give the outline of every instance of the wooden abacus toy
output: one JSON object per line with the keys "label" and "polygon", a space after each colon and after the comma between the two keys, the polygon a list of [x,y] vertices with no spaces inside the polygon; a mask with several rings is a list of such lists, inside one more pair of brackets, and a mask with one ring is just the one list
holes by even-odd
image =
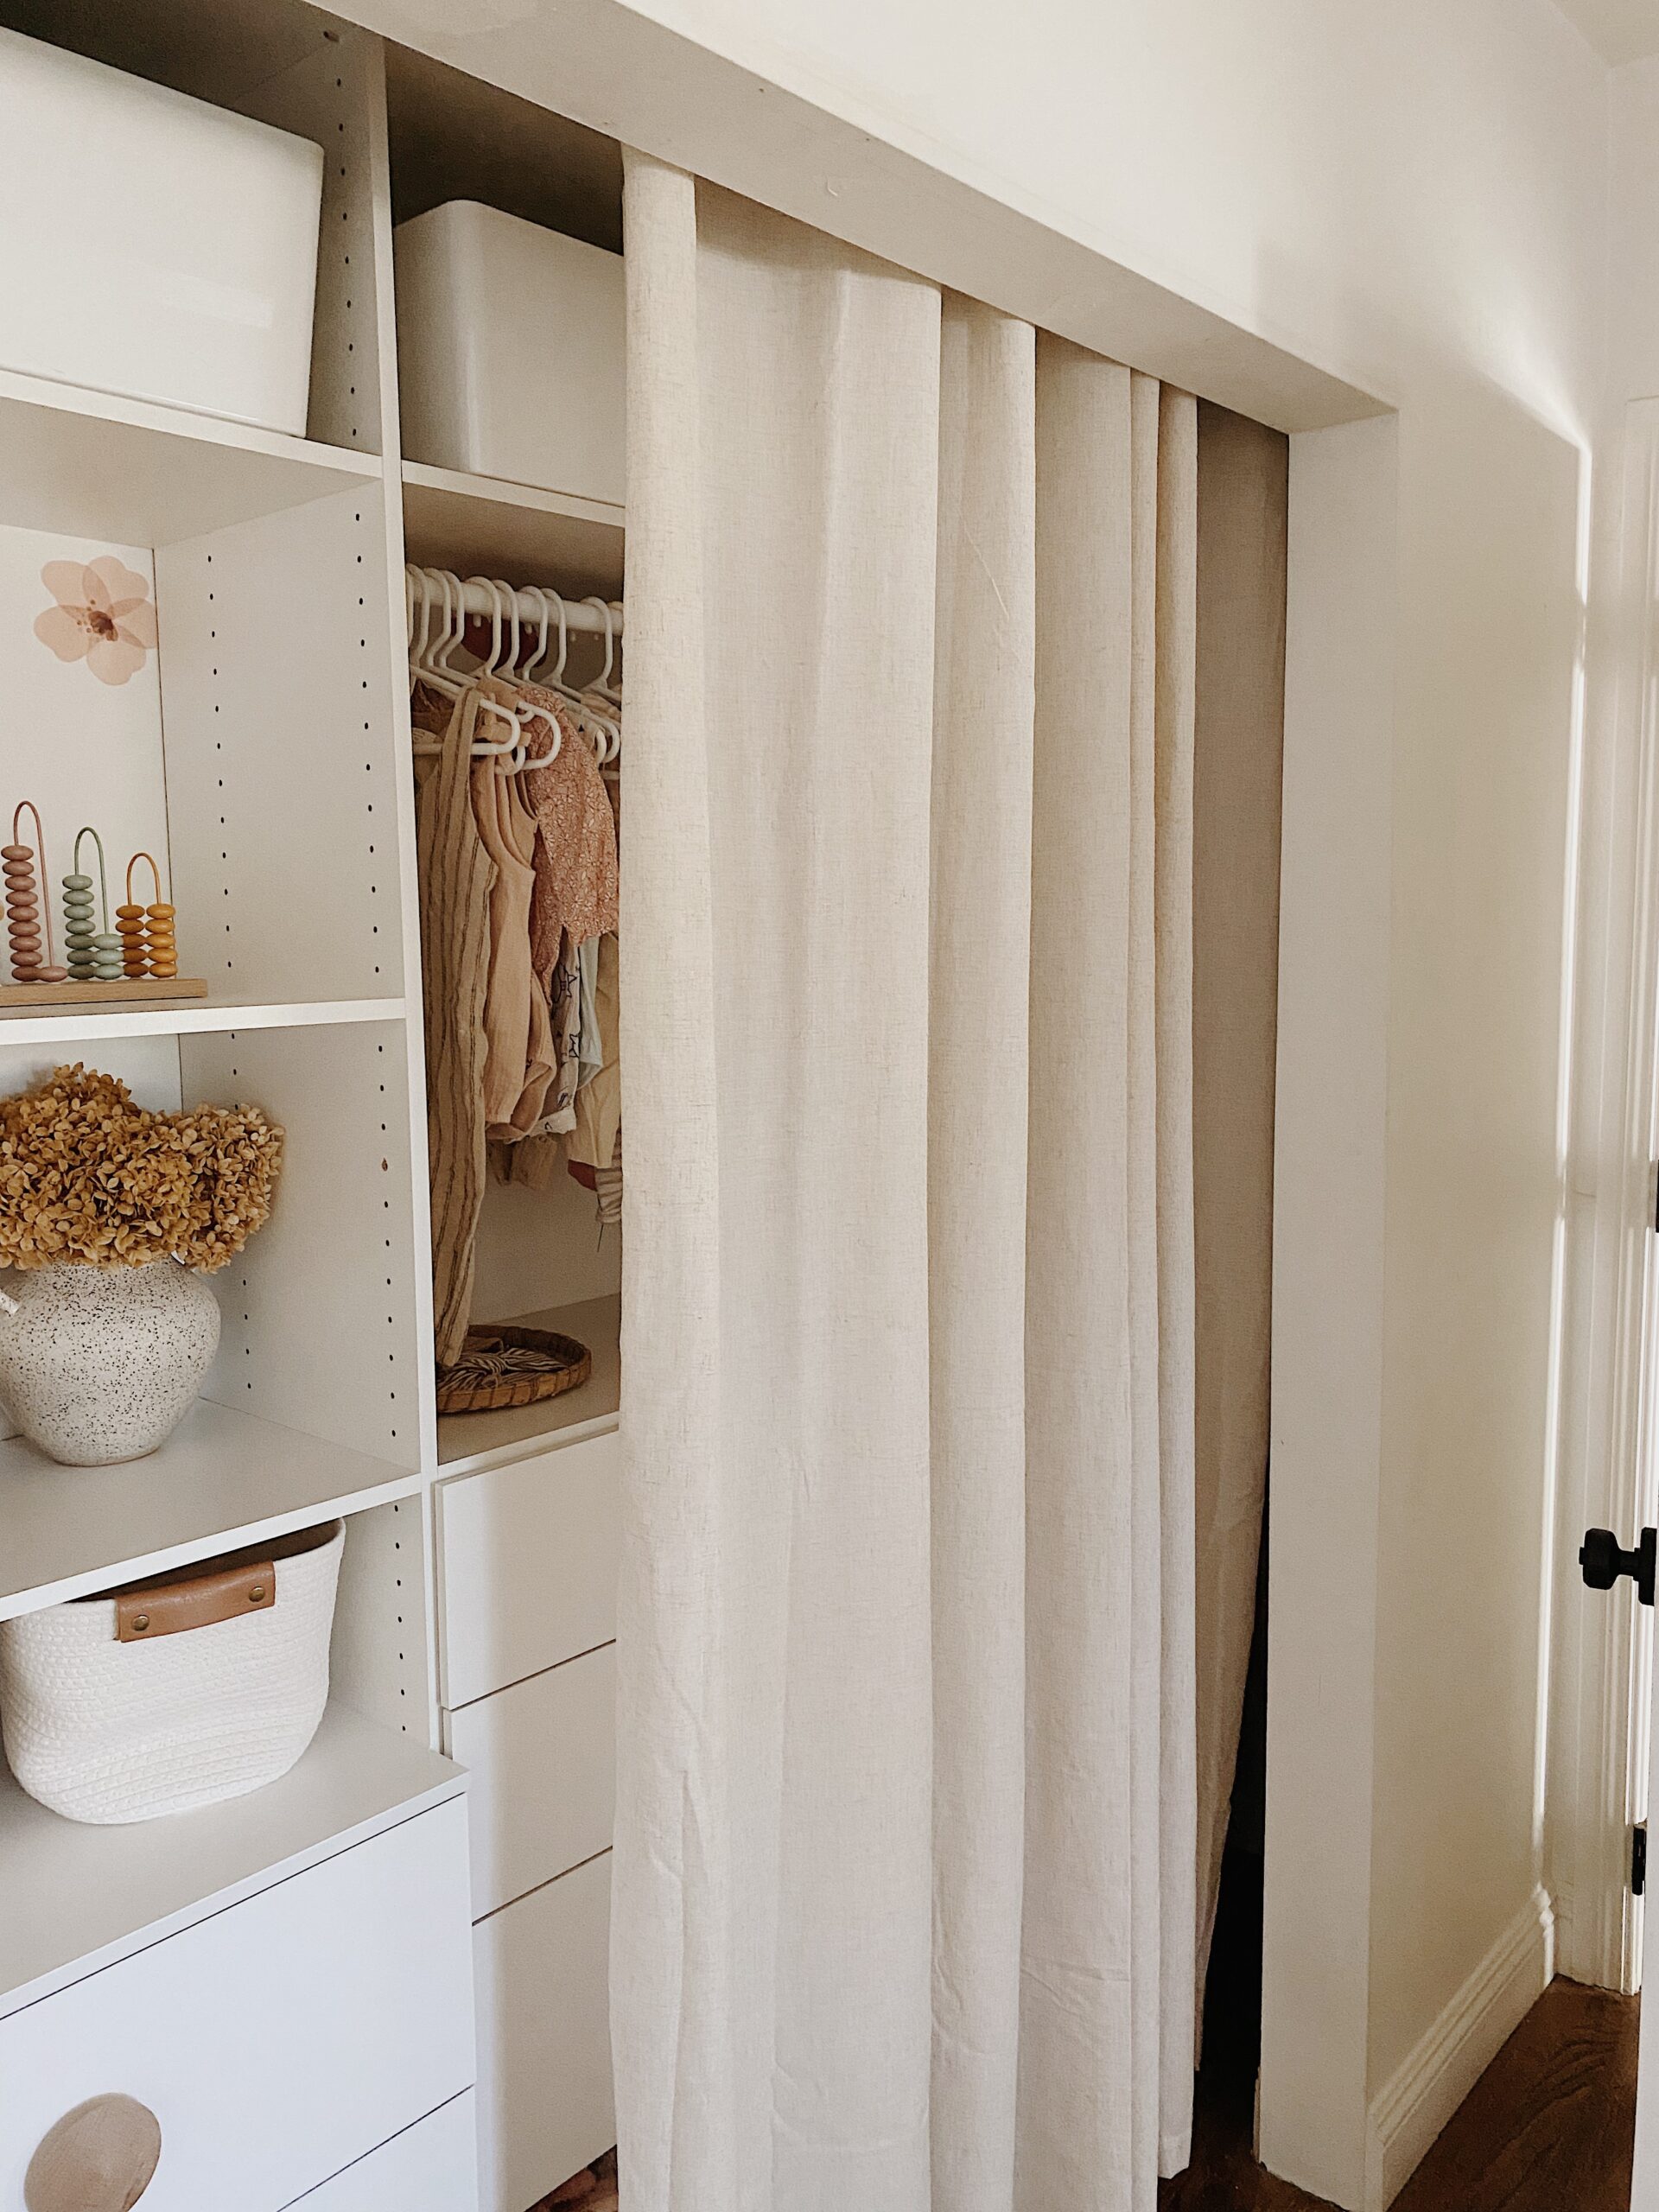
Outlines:
{"label": "wooden abacus toy", "polygon": [[[54,963],[49,902],[44,893],[46,867],[42,824],[35,804],[23,800],[14,810],[11,842],[0,849],[0,866],[3,866],[5,912],[11,973],[14,983],[29,992],[66,982],[67,970]],[[35,842],[33,849],[21,842],[21,821],[25,811],[33,817]],[[42,928],[46,957],[41,959]]]}
{"label": "wooden abacus toy", "polygon": [[[151,854],[142,850],[129,860],[126,880],[127,900],[118,908],[117,928],[122,941],[124,971],[130,977],[174,978],[177,973],[174,906],[162,899],[158,865]],[[154,899],[147,907],[134,901],[133,873],[140,861],[147,862],[152,873]]]}
{"label": "wooden abacus toy", "polygon": [[[0,849],[12,982],[0,985],[0,1017],[49,1003],[158,1001],[207,996],[205,981],[178,977],[175,907],[162,899],[159,865],[149,852],[136,853],[127,867],[127,901],[118,909],[116,929],[110,929],[105,851],[97,829],[86,824],[76,836],[71,872],[61,880],[67,967],[54,965],[50,909],[41,825],[38,811],[25,800],[14,814],[12,842]],[[142,861],[151,868],[155,897],[146,907],[133,899],[133,873]],[[81,870],[81,847],[90,836],[98,852],[98,878]],[[35,847],[21,842],[20,823],[25,811],[35,816]]]}

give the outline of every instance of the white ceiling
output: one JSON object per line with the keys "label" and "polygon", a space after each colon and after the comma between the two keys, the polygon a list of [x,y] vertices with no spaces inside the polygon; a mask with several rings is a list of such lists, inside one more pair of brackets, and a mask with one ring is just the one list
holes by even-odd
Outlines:
{"label": "white ceiling", "polygon": [[1608,60],[1618,63],[1659,54],[1659,0],[1557,0],[1565,13],[1576,22],[1587,39]]}

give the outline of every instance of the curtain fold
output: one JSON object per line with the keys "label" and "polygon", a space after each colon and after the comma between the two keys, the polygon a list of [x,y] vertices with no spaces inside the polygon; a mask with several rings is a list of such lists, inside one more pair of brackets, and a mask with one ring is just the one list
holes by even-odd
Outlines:
{"label": "curtain fold", "polygon": [[612,1992],[624,2200],[642,2212],[1153,2212],[1158,2171],[1185,2160],[1191,2113],[1197,1928],[1192,944],[1198,419],[1192,399],[632,154],[626,167],[630,369],[628,843],[623,883],[622,1052],[629,1127],[622,1428],[627,1502],[621,1607]]}
{"label": "curtain fold", "polygon": [[1035,626],[1036,342],[1031,327],[954,295],[944,299],[942,326],[931,880],[929,1243],[934,1679],[933,1810],[935,1939],[931,2122],[933,2200],[943,2212],[1008,2212],[1014,2175],[1024,1875],[1026,1663],[1025,1268]]}

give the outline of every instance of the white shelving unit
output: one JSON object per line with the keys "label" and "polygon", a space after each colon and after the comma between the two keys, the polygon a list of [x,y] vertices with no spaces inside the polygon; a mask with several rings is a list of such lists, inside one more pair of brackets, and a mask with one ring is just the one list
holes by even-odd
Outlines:
{"label": "white shelving unit", "polygon": [[0,1620],[136,1580],[156,1576],[200,1559],[417,1493],[421,1477],[230,1408],[203,1400],[188,1415],[162,1455],[111,1467],[62,1471],[17,1437],[0,1445],[0,1500],[3,1501],[5,1544],[0,1554]]}
{"label": "white shelving unit", "polygon": [[94,1006],[37,1014],[24,1007],[0,1007],[0,1046],[29,1046],[49,1052],[60,1047],[143,1037],[168,1037],[404,1020],[409,1009],[402,998],[263,1003],[210,997],[170,1006],[113,1006],[105,1011]]}
{"label": "white shelving unit", "polygon": [[35,1803],[0,1769],[0,1867],[31,1909],[0,1918],[0,2018],[130,1952],[137,1937],[150,1942],[270,1883],[301,1872],[324,1854],[354,1845],[459,1794],[464,1783],[450,1762],[404,1742],[339,1703],[331,1706],[306,1758],[287,1776],[257,1794],[168,1821],[127,1828],[88,1827],[64,1821]]}
{"label": "white shelving unit", "polygon": [[[87,10],[65,0],[0,0],[3,22],[315,140],[326,155],[308,435],[296,438],[0,371],[0,527],[149,551],[161,634],[156,772],[142,800],[178,907],[181,972],[207,979],[204,1000],[0,1010],[0,1093],[78,1059],[124,1077],[145,1104],[257,1103],[286,1130],[283,1171],[271,1222],[216,1279],[222,1346],[199,1404],[159,1452],[125,1467],[60,1469],[0,1425],[0,1621],[339,1516],[346,1522],[327,1715],[293,1772],[251,1798],[137,1828],[77,1828],[25,1797],[0,1768],[0,2025],[137,1953],[434,1811],[463,1787],[439,1748],[442,1496],[447,1485],[588,1468],[586,1491],[609,1515],[620,1390],[618,1236],[597,1237],[592,1198],[563,1177],[544,1194],[493,1185],[485,1205],[476,1318],[529,1319],[590,1344],[594,1371],[583,1389],[524,1412],[436,1420],[433,1383],[418,905],[404,631],[404,562],[553,584],[570,597],[622,595],[626,517],[612,504],[454,472],[400,455],[392,298],[393,142],[416,150],[421,192],[480,196],[474,165],[485,143],[518,210],[541,220],[554,169],[568,154],[589,232],[620,224],[618,149],[523,105],[481,138],[475,121],[500,98],[480,86],[454,99],[435,66],[391,54],[372,36],[293,0],[136,0],[130,9]],[[545,2142],[504,2140],[539,2046],[499,2017],[480,2020],[487,2212],[510,2212],[489,2172],[531,2171],[609,2143],[603,1967],[607,1871],[551,1868],[524,1913],[556,1961],[570,1922],[572,1988],[596,1980],[562,2028],[594,2082],[591,2108],[563,2111]],[[7,744],[0,809],[38,797],[58,837],[100,805],[99,791],[54,766],[53,732],[22,729]],[[480,1931],[486,1986],[500,1927]]]}
{"label": "white shelving unit", "polygon": [[[16,1435],[0,1443],[0,1618],[4,1619],[337,1516],[348,1520],[328,1719],[294,1773],[254,1798],[138,1829],[78,1829],[4,1785],[0,1802],[0,2012],[385,1824],[429,1808],[462,1783],[437,1755],[429,1495],[435,1468],[414,845],[403,659],[402,525],[397,478],[384,65],[380,42],[291,0],[269,0],[267,35],[231,31],[195,0],[162,0],[129,12],[0,5],[0,18],[316,140],[327,155],[308,435],[294,436],[0,371],[0,526],[153,551],[159,632],[161,762],[151,804],[178,912],[181,970],[207,978],[207,998],[174,1004],[9,1009],[0,1014],[0,1091],[77,1058],[124,1077],[145,1103],[257,1103],[286,1129],[285,1162],[271,1223],[213,1283],[222,1310],[221,1351],[198,1405],[159,1452],[125,1467],[60,1469]],[[20,729],[7,742],[0,800],[53,796],[54,731]],[[99,816],[99,791],[70,785],[48,827]]]}
{"label": "white shelving unit", "polygon": [[0,484],[0,521],[18,527],[159,546],[191,539],[378,481],[382,473],[378,456],[0,370],[0,448],[7,456]]}

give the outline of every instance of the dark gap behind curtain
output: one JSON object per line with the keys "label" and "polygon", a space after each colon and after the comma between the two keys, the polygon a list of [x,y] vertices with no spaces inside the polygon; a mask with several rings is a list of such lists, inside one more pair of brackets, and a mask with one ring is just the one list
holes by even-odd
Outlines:
{"label": "dark gap behind curtain", "polygon": [[[1196,1270],[1197,1652],[1199,1835],[1198,1960],[1201,2018],[1253,1643],[1268,1463],[1274,1136],[1287,507],[1288,442],[1282,435],[1208,403],[1200,405],[1194,818],[1193,1077]],[[1222,1946],[1217,1971],[1232,1972]]]}

